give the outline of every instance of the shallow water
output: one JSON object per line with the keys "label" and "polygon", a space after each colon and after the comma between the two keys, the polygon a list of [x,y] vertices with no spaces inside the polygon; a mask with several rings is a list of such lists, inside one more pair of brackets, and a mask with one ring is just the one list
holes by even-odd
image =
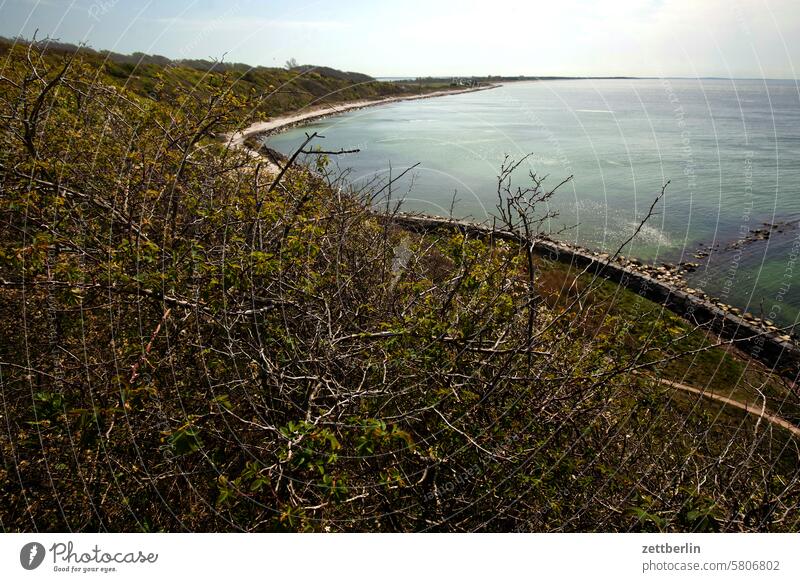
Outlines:
{"label": "shallow water", "polygon": [[[394,190],[405,197],[404,209],[448,216],[455,192],[454,216],[482,221],[493,214],[496,201],[496,176],[505,154],[518,158],[532,154],[516,176],[522,186],[529,170],[549,177],[545,184],[552,187],[571,174],[574,179],[560,189],[547,210],[560,212],[549,228],[572,227],[558,238],[600,250],[613,250],[632,233],[667,179],[670,183],[663,201],[637,239],[622,253],[658,261],[690,261],[702,264],[689,282],[730,303],[785,323],[793,323],[800,312],[800,115],[800,93],[794,80],[580,80],[513,83],[488,91],[398,103],[350,112],[266,138],[270,146],[289,154],[311,130],[326,136],[320,143],[326,150],[361,148],[361,153],[338,158],[338,165],[351,169],[350,180],[360,184],[400,173],[410,165],[421,162]],[[735,244],[764,223],[782,223],[766,240]],[[709,258],[697,259],[691,255],[708,245],[717,247]]]}

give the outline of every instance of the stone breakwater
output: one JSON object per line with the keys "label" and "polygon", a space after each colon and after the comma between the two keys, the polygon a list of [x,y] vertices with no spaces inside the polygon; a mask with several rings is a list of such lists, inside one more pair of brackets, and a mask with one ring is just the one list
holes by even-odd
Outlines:
{"label": "stone breakwater", "polygon": [[[795,380],[800,370],[800,348],[787,333],[781,330],[770,321],[762,319],[712,298],[700,289],[693,289],[682,279],[682,275],[697,268],[697,263],[665,264],[658,266],[646,265],[637,260],[620,256],[613,260],[606,254],[546,238],[539,238],[533,248],[541,256],[571,265],[616,283],[647,299],[664,306],[694,325],[703,325],[722,339],[729,340],[740,349],[785,377]],[[455,229],[472,236],[520,242],[520,237],[512,232],[495,230],[479,224],[418,215],[397,214],[385,219],[408,230],[424,233]]]}

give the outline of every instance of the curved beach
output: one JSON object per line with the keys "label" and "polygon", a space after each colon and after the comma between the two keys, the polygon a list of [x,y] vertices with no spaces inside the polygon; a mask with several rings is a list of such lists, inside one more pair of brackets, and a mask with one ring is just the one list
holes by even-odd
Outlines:
{"label": "curved beach", "polygon": [[313,120],[354,110],[404,101],[408,101],[469,93],[497,88],[501,84],[493,84],[474,88],[436,91],[417,95],[388,97],[374,100],[360,100],[331,105],[315,107],[290,114],[279,116],[269,120],[256,122],[241,130],[226,137],[232,147],[240,147],[247,138],[257,135],[272,133],[299,124],[309,122]]}

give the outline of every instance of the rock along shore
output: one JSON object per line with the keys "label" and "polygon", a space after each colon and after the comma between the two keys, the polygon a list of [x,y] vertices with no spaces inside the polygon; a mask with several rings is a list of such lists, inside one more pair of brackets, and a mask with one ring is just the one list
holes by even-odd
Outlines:
{"label": "rock along shore", "polygon": [[[800,371],[800,349],[785,332],[777,328],[772,322],[764,320],[713,299],[700,290],[690,288],[679,277],[681,271],[689,271],[697,265],[692,263],[655,267],[644,265],[637,260],[620,257],[611,261],[609,255],[546,238],[539,238],[533,247],[536,253],[549,259],[568,264],[616,283],[649,300],[664,306],[694,325],[704,325],[720,338],[733,341],[737,347],[778,373],[794,381]],[[386,219],[408,230],[424,233],[456,229],[466,234],[482,238],[492,238],[520,242],[520,236],[511,232],[494,230],[490,227],[463,221],[417,215],[398,214]]]}

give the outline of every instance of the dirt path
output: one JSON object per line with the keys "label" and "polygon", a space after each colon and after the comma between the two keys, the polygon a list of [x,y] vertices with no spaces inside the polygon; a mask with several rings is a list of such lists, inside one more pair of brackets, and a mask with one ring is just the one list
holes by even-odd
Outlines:
{"label": "dirt path", "polygon": [[757,416],[775,425],[784,428],[800,438],[800,428],[786,420],[771,413],[767,412],[765,408],[735,400],[707,390],[703,390],[695,387],[664,379],[657,379],[660,383],[673,388],[700,395],[707,398],[712,399],[737,408],[755,416]]}

